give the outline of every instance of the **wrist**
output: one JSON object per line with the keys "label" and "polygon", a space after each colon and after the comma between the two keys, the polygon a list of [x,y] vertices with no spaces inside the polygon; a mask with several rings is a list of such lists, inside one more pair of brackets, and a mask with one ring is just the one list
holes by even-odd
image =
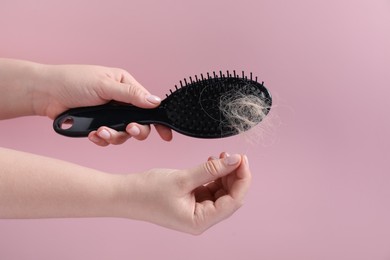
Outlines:
{"label": "wrist", "polygon": [[144,206],[141,198],[142,188],[140,188],[139,174],[111,174],[110,179],[111,193],[109,205],[112,217],[126,218],[130,219],[141,220],[143,216],[141,211]]}
{"label": "wrist", "polygon": [[0,112],[0,118],[9,118],[21,116],[33,115],[37,114],[36,110],[37,106],[36,93],[38,88],[40,87],[42,75],[41,71],[43,70],[44,65],[32,62],[19,60],[7,59],[0,59],[0,71],[1,71],[6,73],[0,73],[0,90],[1,94],[0,99],[1,103],[0,104],[1,111]]}
{"label": "wrist", "polygon": [[53,82],[50,81],[50,69],[52,65],[49,65],[37,63],[30,63],[29,76],[30,80],[27,82],[27,86],[30,90],[31,94],[32,108],[32,115],[47,116],[47,108],[51,101],[51,96],[50,91],[53,86]]}

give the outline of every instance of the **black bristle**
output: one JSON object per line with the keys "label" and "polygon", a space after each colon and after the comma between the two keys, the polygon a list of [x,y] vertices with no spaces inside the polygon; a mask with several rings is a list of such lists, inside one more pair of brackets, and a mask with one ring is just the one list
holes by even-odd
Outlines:
{"label": "black bristle", "polygon": [[207,71],[207,76],[209,80],[210,78],[210,76],[208,72]]}
{"label": "black bristle", "polygon": [[256,75],[255,80],[257,83],[258,78]]}
{"label": "black bristle", "polygon": [[180,79],[180,84],[182,88],[183,86],[182,81]]}
{"label": "black bristle", "polygon": [[233,72],[234,77],[236,77],[236,71],[234,69]]}
{"label": "black bristle", "polygon": [[250,80],[252,80],[252,72],[250,72]]}
{"label": "black bristle", "polygon": [[197,75],[195,75],[195,79],[197,83],[199,81]]}
{"label": "black bristle", "polygon": [[213,71],[214,78],[217,78],[215,71]]}
{"label": "black bristle", "polygon": [[189,78],[191,83],[193,83],[192,77],[190,76]]}
{"label": "black bristle", "polygon": [[187,86],[187,84],[188,84],[186,79],[184,77],[185,86]]}
{"label": "black bristle", "polygon": [[201,74],[201,75],[201,79],[203,82],[204,78],[203,74]]}
{"label": "black bristle", "polygon": [[244,71],[242,71],[242,77],[244,80],[245,76]]}
{"label": "black bristle", "polygon": [[173,91],[170,89],[171,90],[169,90],[172,95]]}
{"label": "black bristle", "polygon": [[229,70],[227,70],[227,76],[229,79],[230,75]]}
{"label": "black bristle", "polygon": [[220,78],[223,78],[224,76],[221,70],[220,72]]}
{"label": "black bristle", "polygon": [[178,90],[177,84],[176,86],[175,84],[175,89]]}

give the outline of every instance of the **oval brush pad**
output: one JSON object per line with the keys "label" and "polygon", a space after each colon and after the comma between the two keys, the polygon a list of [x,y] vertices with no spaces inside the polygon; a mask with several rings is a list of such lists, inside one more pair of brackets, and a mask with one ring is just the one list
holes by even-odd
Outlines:
{"label": "oval brush pad", "polygon": [[159,124],[164,125],[184,135],[200,138],[219,138],[231,136],[240,133],[232,124],[221,109],[224,97],[230,96],[229,102],[234,101],[235,96],[254,96],[259,98],[263,103],[261,114],[254,117],[250,114],[246,115],[245,108],[240,110],[243,118],[249,117],[253,124],[243,129],[246,130],[258,123],[269,113],[272,103],[272,97],[262,82],[257,82],[257,77],[253,80],[251,72],[249,78],[242,72],[241,76],[234,71],[232,75],[228,70],[226,74],[221,72],[219,74],[214,73],[205,77],[201,73],[200,77],[184,79],[184,83],[180,80],[180,87],[175,86],[175,90],[170,92],[157,108],[145,109],[129,105],[118,104],[113,102],[103,105],[70,109],[60,115],[54,120],[53,128],[59,134],[71,137],[86,137],[92,131],[104,126],[120,131],[125,131],[127,125],[132,122],[143,124]]}

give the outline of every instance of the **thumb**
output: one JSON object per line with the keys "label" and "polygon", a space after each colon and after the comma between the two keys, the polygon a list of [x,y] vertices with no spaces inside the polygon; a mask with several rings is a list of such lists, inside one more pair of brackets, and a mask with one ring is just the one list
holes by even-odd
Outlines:
{"label": "thumb", "polygon": [[190,183],[190,188],[194,189],[200,186],[227,175],[237,169],[241,162],[242,156],[238,154],[233,154],[235,155],[230,155],[223,158],[218,159],[210,160],[194,168],[187,171],[188,176],[186,176]]}
{"label": "thumb", "polygon": [[153,108],[159,105],[162,100],[158,97],[150,94],[150,92],[146,89],[139,83],[133,78],[125,82],[121,82],[111,81],[103,86],[102,97],[107,100],[113,100],[126,103],[129,103],[135,106],[143,108]]}

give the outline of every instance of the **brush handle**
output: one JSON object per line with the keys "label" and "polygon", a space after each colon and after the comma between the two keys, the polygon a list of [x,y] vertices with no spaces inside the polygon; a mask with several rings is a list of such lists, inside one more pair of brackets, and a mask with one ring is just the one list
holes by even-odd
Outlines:
{"label": "brush handle", "polygon": [[129,105],[121,105],[109,103],[104,105],[77,108],[71,109],[63,113],[56,118],[53,123],[53,127],[56,132],[62,135],[70,137],[87,137],[90,132],[97,129],[103,125],[118,131],[125,131],[127,125],[132,122],[143,124],[162,123],[166,118],[164,109],[159,108],[149,109],[145,109]]}

